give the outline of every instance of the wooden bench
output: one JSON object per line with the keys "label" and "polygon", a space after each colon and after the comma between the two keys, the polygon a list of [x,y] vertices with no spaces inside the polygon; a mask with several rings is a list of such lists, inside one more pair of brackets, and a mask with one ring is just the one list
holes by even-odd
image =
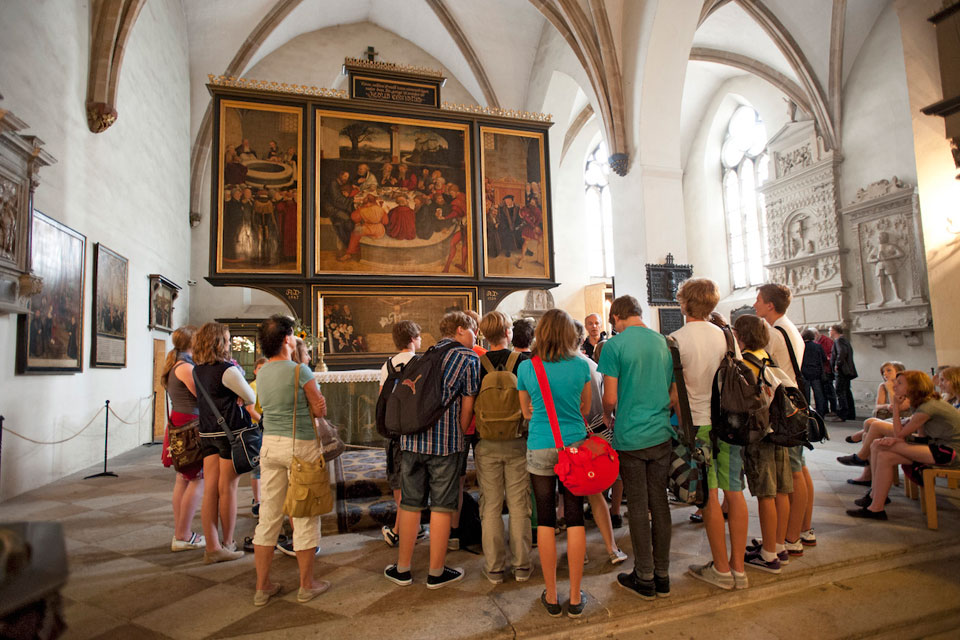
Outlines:
{"label": "wooden bench", "polygon": [[960,469],[951,469],[936,467],[923,469],[923,486],[919,487],[905,476],[904,483],[906,495],[911,498],[920,500],[922,512],[927,514],[927,528],[934,530],[938,529],[935,486],[937,477],[946,478],[950,489],[957,489],[960,484]]}

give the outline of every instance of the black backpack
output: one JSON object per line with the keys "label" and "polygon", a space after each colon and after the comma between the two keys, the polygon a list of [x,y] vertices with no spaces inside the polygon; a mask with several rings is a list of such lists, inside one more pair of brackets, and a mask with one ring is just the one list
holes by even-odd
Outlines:
{"label": "black backpack", "polygon": [[433,345],[421,356],[414,358],[405,365],[395,385],[386,401],[384,422],[385,430],[391,437],[421,433],[435,426],[456,396],[446,404],[442,403],[443,391],[443,361],[448,351],[461,345],[454,340],[440,347]]}
{"label": "black backpack", "polygon": [[761,385],[768,388],[764,391],[770,399],[769,406],[769,420],[770,430],[765,439],[776,445],[785,447],[804,446],[813,449],[809,441],[809,432],[810,410],[802,393],[782,369],[778,368],[774,362],[767,358],[761,361],[752,354],[746,352],[744,359],[760,369],[757,377]]}
{"label": "black backpack", "polygon": [[[812,449],[811,442],[822,442],[830,439],[822,416],[811,407],[807,406],[805,411],[809,417],[807,425],[807,441],[805,445]],[[785,329],[781,327],[775,327],[782,335],[785,341],[799,390],[805,405],[809,405],[805,401],[808,396],[807,383],[802,376],[798,361],[791,342]],[[855,371],[853,377],[857,377]]]}
{"label": "black backpack", "polygon": [[407,364],[418,356],[405,363],[395,366],[392,361],[393,355],[386,360],[385,365],[387,372],[387,377],[382,386],[377,400],[375,421],[377,432],[382,436],[386,438],[392,438],[397,437],[397,434],[393,434],[387,429],[386,422],[387,404],[388,400],[397,386],[403,370]]}
{"label": "black backpack", "polygon": [[741,360],[736,358],[732,333],[728,328],[723,328],[727,350],[714,377],[711,401],[711,435],[731,445],[745,446],[759,441],[768,430],[769,420],[759,381],[753,371]]}

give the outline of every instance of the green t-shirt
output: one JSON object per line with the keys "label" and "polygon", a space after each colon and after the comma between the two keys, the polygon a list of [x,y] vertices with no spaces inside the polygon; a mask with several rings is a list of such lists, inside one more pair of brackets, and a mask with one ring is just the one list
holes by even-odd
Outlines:
{"label": "green t-shirt", "polygon": [[[560,361],[543,363],[557,415],[561,436],[564,446],[568,446],[586,438],[586,429],[580,409],[580,402],[583,389],[590,379],[590,369],[585,359],[575,356]],[[552,448],[556,446],[551,427],[546,411],[536,374],[531,360],[526,360],[519,365],[517,372],[518,390],[525,391],[530,395],[533,411],[529,426],[527,445],[530,450]]]}
{"label": "green t-shirt", "polygon": [[315,439],[309,406],[302,387],[313,378],[313,373],[306,364],[297,364],[291,361],[270,361],[263,365],[259,371],[256,379],[258,400],[263,409],[263,417],[264,435],[291,436],[293,427],[294,387],[296,366],[300,367],[299,387],[296,391],[297,395],[296,400],[296,440]]}
{"label": "green t-shirt", "polygon": [[618,393],[613,442],[614,449],[629,451],[643,449],[662,444],[676,435],[670,423],[670,387],[673,380],[673,361],[664,336],[648,328],[640,326],[632,326],[606,341],[597,366],[600,374],[618,379],[617,388]]}

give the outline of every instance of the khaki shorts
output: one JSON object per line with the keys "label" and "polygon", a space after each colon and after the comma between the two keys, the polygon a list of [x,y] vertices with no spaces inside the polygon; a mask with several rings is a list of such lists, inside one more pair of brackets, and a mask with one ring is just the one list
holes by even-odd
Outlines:
{"label": "khaki shorts", "polygon": [[788,449],[765,441],[756,443],[743,447],[743,465],[747,478],[748,486],[752,495],[758,498],[767,498],[774,497],[778,494],[789,494],[793,492],[793,480]]}

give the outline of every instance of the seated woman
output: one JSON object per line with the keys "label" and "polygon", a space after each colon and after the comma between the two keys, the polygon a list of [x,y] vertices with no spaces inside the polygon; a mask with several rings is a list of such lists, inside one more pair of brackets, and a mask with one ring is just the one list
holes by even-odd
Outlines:
{"label": "seated woman", "polygon": [[960,409],[960,367],[948,367],[939,374],[940,380],[940,387],[944,400],[956,408]]}
{"label": "seated woman", "polygon": [[[854,503],[860,508],[847,510],[847,514],[853,517],[886,520],[885,504],[889,502],[888,495],[897,465],[912,465],[915,471],[927,466],[960,467],[960,457],[956,454],[960,449],[960,411],[941,399],[928,375],[920,371],[905,371],[898,374],[894,383],[893,421],[893,434],[876,440],[871,445],[870,465],[875,471],[871,489],[866,495]],[[905,427],[901,421],[899,405],[904,399],[908,400],[915,413]],[[914,444],[906,442],[906,437],[922,429],[928,441],[923,444]]]}

